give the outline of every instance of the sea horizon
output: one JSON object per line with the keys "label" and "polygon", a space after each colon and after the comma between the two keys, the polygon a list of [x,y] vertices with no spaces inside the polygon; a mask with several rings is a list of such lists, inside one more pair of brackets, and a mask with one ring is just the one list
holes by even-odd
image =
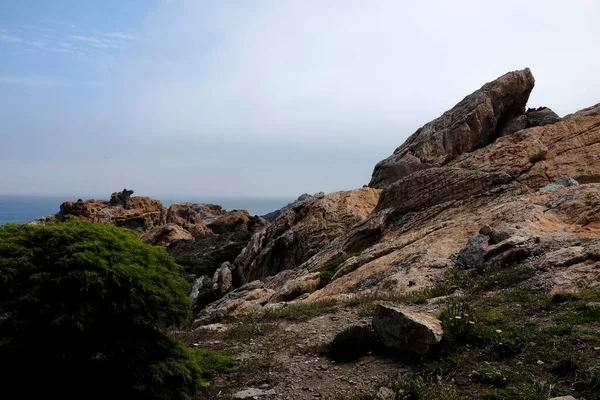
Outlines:
{"label": "sea horizon", "polygon": [[[87,200],[91,199],[106,200],[109,196],[94,196],[50,195],[36,195],[0,194],[0,226],[9,223],[24,223],[59,212],[61,203],[68,201],[75,201],[79,199]],[[175,195],[159,196],[147,196],[161,201],[166,208],[173,204],[188,202],[195,203],[217,204],[227,211],[237,209],[245,209],[252,215],[263,215],[281,208],[296,199],[298,197],[262,197],[240,196],[197,196]]]}

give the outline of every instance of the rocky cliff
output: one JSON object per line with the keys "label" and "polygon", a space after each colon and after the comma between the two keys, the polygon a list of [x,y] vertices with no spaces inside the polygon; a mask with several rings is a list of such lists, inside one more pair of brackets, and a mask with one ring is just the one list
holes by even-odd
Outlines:
{"label": "rocky cliff", "polygon": [[[453,108],[418,130],[389,157],[375,166],[369,189],[320,196],[281,215],[269,228],[255,235],[234,263],[234,270],[248,286],[237,289],[201,314],[200,322],[232,310],[254,309],[293,298],[304,301],[366,293],[409,291],[433,285],[443,280],[449,267],[478,268],[521,266],[533,272],[522,284],[528,287],[550,291],[600,286],[600,171],[600,104],[561,118],[546,107],[525,109],[535,83],[530,69],[508,73],[467,96]],[[251,304],[244,303],[247,292],[251,294]]]}
{"label": "rocky cliff", "polygon": [[379,197],[379,189],[364,188],[353,191],[345,191],[328,194],[319,193],[297,203],[273,222],[268,228],[253,236],[249,244],[235,260],[236,274],[242,282],[248,282],[276,274],[281,271],[296,268],[318,252],[322,247],[341,235],[357,222],[363,219],[372,212],[376,205]]}

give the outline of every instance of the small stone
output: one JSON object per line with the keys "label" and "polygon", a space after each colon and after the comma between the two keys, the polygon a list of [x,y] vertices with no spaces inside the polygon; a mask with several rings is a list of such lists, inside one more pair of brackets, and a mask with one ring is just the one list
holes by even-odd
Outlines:
{"label": "small stone", "polygon": [[543,361],[539,360],[537,360],[536,364],[540,366],[545,364]]}
{"label": "small stone", "polygon": [[238,392],[233,395],[234,399],[251,399],[256,398],[262,396],[268,396],[273,395],[275,394],[275,390],[271,389],[272,390],[264,390],[256,388],[249,388]]}
{"label": "small stone", "polygon": [[394,400],[396,396],[395,395],[394,391],[390,389],[387,387],[380,387],[378,391],[378,399],[387,400]]}

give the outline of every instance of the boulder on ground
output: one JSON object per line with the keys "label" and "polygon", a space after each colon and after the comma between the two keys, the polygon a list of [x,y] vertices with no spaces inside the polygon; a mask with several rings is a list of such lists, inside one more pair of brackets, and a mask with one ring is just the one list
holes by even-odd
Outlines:
{"label": "boulder on ground", "polygon": [[241,315],[261,310],[265,304],[269,301],[275,292],[274,290],[265,288],[263,283],[257,280],[246,284],[229,293],[206,307],[199,313],[194,326],[198,326],[219,321],[226,317]]}
{"label": "boulder on ground", "polygon": [[288,280],[274,296],[274,301],[290,301],[305,293],[311,293],[318,289],[321,282],[321,275],[319,272],[315,272],[297,277],[297,278]]}
{"label": "boulder on ground", "polygon": [[488,246],[488,237],[484,235],[479,234],[470,237],[466,245],[459,252],[456,260],[456,264],[464,268],[475,268],[481,265],[485,260],[486,250]]}
{"label": "boulder on ground", "polygon": [[440,321],[430,315],[421,313],[414,313],[394,307],[387,306],[379,304],[376,308],[375,314],[372,321],[373,328],[381,344],[387,347],[395,348],[400,351],[405,351],[422,355],[427,354],[431,348],[439,343],[443,336],[443,332]]}

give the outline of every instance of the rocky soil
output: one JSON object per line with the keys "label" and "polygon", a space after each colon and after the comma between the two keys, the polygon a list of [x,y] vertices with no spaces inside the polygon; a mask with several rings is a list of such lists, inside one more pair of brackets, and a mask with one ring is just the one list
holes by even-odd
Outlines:
{"label": "rocky soil", "polygon": [[[213,382],[205,398],[242,398],[244,391],[257,388],[249,398],[308,400],[313,399],[342,399],[365,390],[384,386],[397,375],[411,370],[412,361],[399,359],[393,350],[363,357],[359,360],[347,363],[336,362],[329,359],[322,353],[324,348],[341,330],[354,325],[371,325],[371,316],[360,316],[360,308],[340,305],[331,307],[322,315],[310,318],[289,318],[273,316],[262,320],[251,319],[206,325],[189,332],[179,332],[174,335],[192,347],[208,347],[233,356],[239,361],[240,365],[236,372],[220,377]],[[407,307],[414,311],[438,313],[440,304]]]}

